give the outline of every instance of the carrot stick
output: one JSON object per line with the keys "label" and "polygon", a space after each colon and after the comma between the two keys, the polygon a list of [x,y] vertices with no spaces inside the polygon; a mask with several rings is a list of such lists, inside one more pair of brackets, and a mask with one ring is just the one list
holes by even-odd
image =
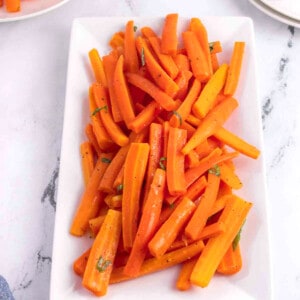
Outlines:
{"label": "carrot stick", "polygon": [[218,54],[212,53],[211,56],[211,60],[213,72],[214,73],[219,69],[220,65],[219,66],[219,61],[217,55]]}
{"label": "carrot stick", "polygon": [[196,117],[192,114],[189,114],[186,119],[186,121],[192,125],[192,126],[197,127],[200,125],[201,121],[201,120]]}
{"label": "carrot stick", "polygon": [[187,168],[191,168],[197,166],[199,163],[199,155],[195,150],[191,150],[186,156],[186,166]]}
{"label": "carrot stick", "polygon": [[177,34],[177,28],[178,16],[177,12],[172,14],[168,14],[165,18],[164,24],[162,32],[162,36],[161,49],[162,53],[172,55],[170,56],[175,56],[177,52],[178,41]]}
{"label": "carrot stick", "polygon": [[[165,121],[163,124],[163,156],[165,159],[166,161],[167,154],[168,144],[169,132],[170,126],[169,121]],[[164,161],[165,167],[166,165]]]}
{"label": "carrot stick", "polygon": [[104,221],[105,216],[103,215],[101,215],[97,217],[89,220],[89,227],[94,237],[96,236],[100,229]]}
{"label": "carrot stick", "polygon": [[131,143],[129,149],[125,162],[124,171],[124,182],[122,202],[122,225],[123,241],[125,250],[128,251],[132,248],[137,229],[139,206],[140,195],[147,164],[148,160],[149,150],[149,144],[145,143]]}
{"label": "carrot stick", "polygon": [[147,246],[154,234],[158,224],[163,200],[166,178],[165,171],[158,168],[155,172],[152,183],[148,192],[138,229],[129,258],[126,265],[124,269],[124,274],[133,277],[137,276],[145,258],[147,251]]}
{"label": "carrot stick", "polygon": [[117,190],[117,192],[118,192],[122,191],[123,187],[124,173],[124,163],[121,167],[119,172],[118,173],[118,174],[115,179],[113,184],[113,188]]}
{"label": "carrot stick", "polygon": [[105,197],[104,202],[106,203],[109,208],[113,209],[117,209],[122,207],[122,195],[114,195],[110,194]]}
{"label": "carrot stick", "polygon": [[90,254],[91,248],[90,248],[87,250],[80,256],[74,261],[73,266],[73,270],[77,275],[82,276],[83,276],[84,272],[86,268],[87,262]]}
{"label": "carrot stick", "polygon": [[226,227],[227,228],[225,232],[213,238],[210,238],[207,243],[195,266],[190,278],[192,283],[199,286],[204,287],[208,285],[210,281],[226,252],[243,224],[248,213],[252,205],[252,203],[244,201],[244,200],[233,195],[228,201],[224,210],[220,217],[220,221],[224,222]]}
{"label": "carrot stick", "polygon": [[142,26],[141,30],[143,37],[149,39],[151,37],[157,37],[156,33],[153,30],[153,29],[147,26],[143,27]]}
{"label": "carrot stick", "polygon": [[6,7],[7,12],[16,12],[20,11],[21,4],[20,0],[7,0],[5,1]]}
{"label": "carrot stick", "polygon": [[219,163],[220,173],[220,179],[233,189],[239,189],[243,186],[241,181],[239,178],[231,168],[225,163],[221,163],[220,165]]}
{"label": "carrot stick", "polygon": [[215,54],[219,53],[223,51],[222,46],[220,41],[212,41],[214,42],[210,42],[209,45],[210,52],[211,54]]}
{"label": "carrot stick", "polygon": [[124,32],[119,31],[121,32],[116,32],[112,37],[109,42],[109,44],[113,49],[117,49],[125,47],[124,46]]}
{"label": "carrot stick", "polygon": [[212,207],[211,212],[210,210],[209,217],[210,217],[214,215],[224,209],[225,206],[227,201],[230,197],[230,194],[226,195],[221,195],[220,197],[218,193],[218,196]]}
{"label": "carrot stick", "polygon": [[187,51],[188,58],[190,59],[191,68],[194,75],[200,82],[206,82],[210,77],[210,71],[207,59],[199,41],[198,40],[194,32],[191,31],[187,31],[182,34],[184,45]]}
{"label": "carrot stick", "polygon": [[0,0],[0,7],[4,6],[3,5],[3,0]]}
{"label": "carrot stick", "polygon": [[201,200],[195,212],[192,217],[189,221],[185,229],[186,236],[194,240],[198,240],[201,233],[206,223],[213,205],[216,200],[220,182],[220,176],[217,171],[213,170],[214,174],[209,172],[208,177],[208,183],[203,196],[202,195]]}
{"label": "carrot stick", "polygon": [[191,69],[189,60],[187,56],[187,55],[178,53],[174,58],[173,56],[173,59],[179,70],[186,71],[190,71]]}
{"label": "carrot stick", "polygon": [[99,156],[101,153],[102,152],[98,144],[96,137],[94,133],[93,126],[92,124],[88,123],[85,129],[85,132],[86,136],[91,144],[92,144],[93,148],[97,154]]}
{"label": "carrot stick", "polygon": [[126,76],[128,82],[144,91],[148,94],[161,106],[166,110],[169,111],[174,110],[176,107],[176,102],[167,94],[159,88],[149,80],[145,78],[138,74],[131,73],[127,73]]}
{"label": "carrot stick", "polygon": [[193,77],[193,73],[189,71],[180,71],[178,75],[175,80],[175,82],[178,86],[179,88],[176,98],[180,99],[180,100],[185,98],[187,94],[189,86],[189,82],[192,77]]}
{"label": "carrot stick", "polygon": [[138,71],[139,67],[139,63],[135,42],[134,22],[131,20],[127,22],[125,30],[124,43],[124,70],[126,71],[133,72],[133,73]]}
{"label": "carrot stick", "polygon": [[95,164],[94,161],[94,155],[92,147],[92,144],[89,142],[85,142],[80,145],[80,149],[82,166],[84,182],[85,186],[86,186],[89,180],[94,169]]}
{"label": "carrot stick", "polygon": [[203,89],[199,97],[195,102],[193,106],[193,113],[196,117],[201,118],[199,119],[204,118],[214,105],[216,101],[216,98],[219,93],[223,87],[225,83],[227,74],[228,66],[224,64],[220,66],[220,67],[213,75],[207,83]]}
{"label": "carrot stick", "polygon": [[183,154],[187,154],[191,150],[198,146],[200,144],[207,138],[215,133],[216,130],[223,125],[233,111],[238,105],[237,101],[233,98],[225,98],[222,102],[212,109],[202,121],[194,134],[189,140],[183,148],[182,151]]}
{"label": "carrot stick", "polygon": [[196,257],[184,262],[181,267],[181,269],[176,282],[176,288],[181,291],[185,291],[191,288],[190,276],[195,265],[197,261],[198,257]]}
{"label": "carrot stick", "polygon": [[196,207],[194,203],[188,198],[184,197],[171,215],[159,229],[151,240],[148,245],[150,252],[153,256],[158,257],[162,256],[169,248],[176,238],[179,232],[183,227],[186,223],[194,211]]}
{"label": "carrot stick", "polygon": [[90,219],[94,218],[97,214],[103,201],[103,194],[98,191],[98,186],[101,179],[108,165],[107,160],[110,160],[112,158],[112,154],[106,153],[102,153],[99,157],[91,177],[85,190],[81,198],[80,203],[73,219],[70,231],[71,234],[77,236],[82,236],[86,231],[88,227],[88,223]]}
{"label": "carrot stick", "polygon": [[228,74],[224,90],[224,94],[227,95],[232,95],[235,93],[238,83],[241,69],[245,46],[245,42],[235,42],[233,51],[229,67]]}
{"label": "carrot stick", "polygon": [[174,196],[184,194],[186,191],[186,184],[184,174],[184,156],[181,152],[182,147],[185,145],[187,134],[186,130],[170,127],[169,132],[167,154],[167,184],[169,193]]}
{"label": "carrot stick", "polygon": [[98,49],[93,48],[93,49],[89,51],[89,57],[90,61],[94,74],[96,81],[101,84],[105,87],[107,87],[107,81],[106,76],[105,74],[102,60],[97,50]]}
{"label": "carrot stick", "polygon": [[121,233],[122,223],[122,216],[121,212],[113,210],[109,210],[106,216],[103,224],[93,244],[88,260],[84,274],[82,282],[83,286],[90,290],[97,296],[101,296],[106,294],[112,269]]}
{"label": "carrot stick", "polygon": [[100,117],[105,128],[107,132],[113,141],[118,145],[122,147],[126,145],[130,142],[129,141],[128,137],[124,134],[120,127],[115,123],[108,109],[107,92],[105,88],[99,84],[95,83],[92,86],[92,88],[95,100],[99,110]]}
{"label": "carrot stick", "polygon": [[[167,253],[162,256],[158,258],[152,258],[145,260],[139,272],[138,277],[168,268],[183,262],[192,258],[200,253],[204,247],[203,241],[198,241],[186,247]],[[110,283],[112,284],[128,280],[132,278],[123,274],[123,269],[125,269],[121,267],[119,268],[115,268],[112,273],[110,279]]]}
{"label": "carrot stick", "polygon": [[219,140],[223,142],[227,145],[238,151],[243,154],[255,159],[259,157],[260,151],[255,147],[245,141],[224,128],[225,127],[220,127],[214,134],[215,137]]}
{"label": "carrot stick", "polygon": [[114,76],[113,85],[116,96],[117,104],[120,108],[122,117],[128,127],[129,123],[135,118],[135,114],[133,106],[132,101],[128,88],[125,78],[123,70],[124,66],[124,59],[123,55],[121,55],[118,60],[117,64],[116,65]]}

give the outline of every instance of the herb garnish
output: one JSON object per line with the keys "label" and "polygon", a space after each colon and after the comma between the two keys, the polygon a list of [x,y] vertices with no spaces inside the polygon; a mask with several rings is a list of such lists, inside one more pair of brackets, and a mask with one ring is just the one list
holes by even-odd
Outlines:
{"label": "herb garnish", "polygon": [[208,170],[209,175],[210,174],[214,174],[216,176],[220,176],[221,174],[220,168],[219,165],[214,165],[213,167]]}
{"label": "herb garnish", "polygon": [[92,114],[92,116],[94,116],[99,112],[102,110],[107,110],[107,105],[106,105],[102,107],[97,107]]}
{"label": "herb garnish", "polygon": [[123,189],[123,184],[119,184],[116,189],[119,194]]}
{"label": "herb garnish", "polygon": [[232,245],[233,250],[234,252],[237,247],[241,238],[242,227],[244,226],[244,222],[240,229],[233,241],[232,244]]}
{"label": "herb garnish", "polygon": [[144,48],[142,48],[141,51],[141,62],[142,66],[145,66],[146,64],[145,57]]}
{"label": "herb garnish", "polygon": [[100,256],[98,261],[96,265],[96,269],[100,272],[102,273],[103,272],[108,268],[111,263],[111,261],[107,260],[106,260],[101,256]]}
{"label": "herb garnish", "polygon": [[133,27],[134,32],[136,32],[138,28],[136,25]]}
{"label": "herb garnish", "polygon": [[172,111],[172,112],[179,120],[180,127],[182,124],[182,116],[176,111]]}
{"label": "herb garnish", "polygon": [[109,164],[110,162],[111,164],[111,159],[104,157],[102,157],[101,160],[101,162]]}
{"label": "herb garnish", "polygon": [[166,166],[164,165],[166,164],[162,163],[168,159],[165,157],[161,157],[159,161],[159,165],[162,170],[166,170]]}
{"label": "herb garnish", "polygon": [[210,42],[209,45],[209,49],[211,53],[214,49],[214,42]]}

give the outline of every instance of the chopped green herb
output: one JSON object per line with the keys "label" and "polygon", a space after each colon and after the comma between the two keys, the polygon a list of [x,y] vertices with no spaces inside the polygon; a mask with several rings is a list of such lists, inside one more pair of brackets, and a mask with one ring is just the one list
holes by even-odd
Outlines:
{"label": "chopped green herb", "polygon": [[159,165],[162,170],[166,170],[166,166],[164,165],[166,164],[162,163],[168,159],[165,157],[161,157],[159,161]]}
{"label": "chopped green herb", "polygon": [[172,203],[169,205],[170,209],[174,209],[175,205],[176,204]]}
{"label": "chopped green herb", "polygon": [[134,32],[136,32],[138,28],[136,25],[133,27]]}
{"label": "chopped green herb", "polygon": [[111,261],[107,260],[105,260],[101,255],[96,265],[96,269],[100,272],[104,272],[109,266],[111,263]]}
{"label": "chopped green herb", "polygon": [[180,127],[182,124],[182,116],[176,111],[172,111],[172,112],[179,120]]}
{"label": "chopped green herb", "polygon": [[211,53],[214,49],[214,42],[210,42],[209,45],[209,49]]}
{"label": "chopped green herb", "polygon": [[111,164],[111,160],[105,157],[103,157],[102,159],[101,157],[101,162],[109,164],[110,162]]}
{"label": "chopped green herb", "polygon": [[94,116],[99,112],[102,110],[107,110],[107,105],[106,105],[102,107],[97,107],[92,114],[92,116]]}
{"label": "chopped green herb", "polygon": [[142,48],[141,51],[141,62],[142,66],[145,66],[146,64],[145,57],[144,48]]}
{"label": "chopped green herb", "polygon": [[119,184],[116,189],[119,194],[123,189],[123,184]]}
{"label": "chopped green herb", "polygon": [[242,227],[245,225],[243,224],[240,229],[233,241],[232,244],[232,245],[233,250],[234,252],[237,247],[241,238]]}
{"label": "chopped green herb", "polygon": [[221,174],[220,168],[219,165],[215,165],[210,169],[209,168],[208,173],[213,174],[216,176],[220,176]]}

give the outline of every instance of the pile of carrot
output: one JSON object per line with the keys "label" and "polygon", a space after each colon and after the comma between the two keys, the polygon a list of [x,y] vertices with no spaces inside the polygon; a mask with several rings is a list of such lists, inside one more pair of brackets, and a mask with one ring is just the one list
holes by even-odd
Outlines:
{"label": "pile of carrot", "polygon": [[245,42],[234,42],[231,60],[219,65],[218,55],[223,49],[220,41],[209,41],[207,30],[199,18],[192,18],[180,36],[177,28],[178,14],[170,14],[165,17],[161,34],[148,27],[137,28],[133,21],[128,21],[124,29],[114,33],[110,41],[111,52],[101,57],[96,49],[92,49],[88,54],[95,80],[89,89],[89,99],[90,123],[86,125],[86,139],[80,147],[85,188],[70,228],[70,234],[80,237],[88,233],[94,237],[93,246],[74,261],[73,269],[82,279],[83,286],[98,296],[105,295],[109,285],[138,277],[182,263],[176,286],[180,290],[187,290],[192,285],[206,287],[216,272],[226,275],[236,274],[242,268],[242,258],[239,242],[241,229],[253,204],[238,197],[234,192],[243,186],[237,174],[233,161],[240,153],[256,160],[260,153],[258,149],[225,128],[224,124],[238,106],[238,102],[234,97],[241,72]]}
{"label": "pile of carrot", "polygon": [[5,8],[7,12],[19,12],[21,8],[21,0],[0,0],[0,7],[5,6]]}

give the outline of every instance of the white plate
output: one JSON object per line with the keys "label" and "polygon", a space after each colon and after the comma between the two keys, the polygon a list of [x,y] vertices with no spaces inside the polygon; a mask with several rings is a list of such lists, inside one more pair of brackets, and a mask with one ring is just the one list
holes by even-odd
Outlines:
{"label": "white plate", "polygon": [[[128,18],[87,18],[74,20],[72,29],[66,95],[64,125],[59,183],[54,241],[51,283],[51,300],[64,299],[80,300],[97,298],[81,287],[81,279],[72,272],[72,263],[91,243],[90,238],[77,238],[69,235],[68,231],[83,189],[79,150],[79,145],[84,139],[84,128],[88,121],[87,96],[89,86],[92,80],[87,54],[91,48],[96,47],[102,56],[109,51],[108,44],[109,38],[114,32],[123,30]],[[244,266],[241,272],[231,277],[221,276],[215,276],[209,287],[204,289],[194,288],[186,292],[179,292],[174,287],[178,269],[174,268],[134,280],[110,286],[107,299],[159,299],[163,298],[168,299],[221,299],[235,300],[258,299],[271,299],[271,280],[268,223],[265,189],[265,178],[262,155],[257,161],[241,156],[236,159],[238,173],[244,183],[244,188],[237,193],[254,204],[243,230],[241,245],[243,253]],[[258,147],[262,149],[262,136],[261,115],[258,102],[255,67],[254,37],[252,21],[247,18],[206,17],[202,19],[208,29],[210,41],[221,39],[224,51],[221,56],[220,61],[229,61],[234,41],[241,40],[246,42],[245,56],[241,76],[241,83],[236,94],[240,102],[240,106],[226,126]],[[156,30],[162,26],[163,18],[134,18],[136,24],[139,28],[146,25],[151,26]],[[187,18],[181,18],[179,26],[180,30],[187,25]]]}
{"label": "white plate", "polygon": [[21,20],[29,18],[43,14],[61,6],[62,5],[68,2],[70,0],[23,0],[25,1],[21,1],[21,10],[18,12],[12,13],[8,13],[5,8],[5,6],[0,7],[0,22],[7,22]]}

